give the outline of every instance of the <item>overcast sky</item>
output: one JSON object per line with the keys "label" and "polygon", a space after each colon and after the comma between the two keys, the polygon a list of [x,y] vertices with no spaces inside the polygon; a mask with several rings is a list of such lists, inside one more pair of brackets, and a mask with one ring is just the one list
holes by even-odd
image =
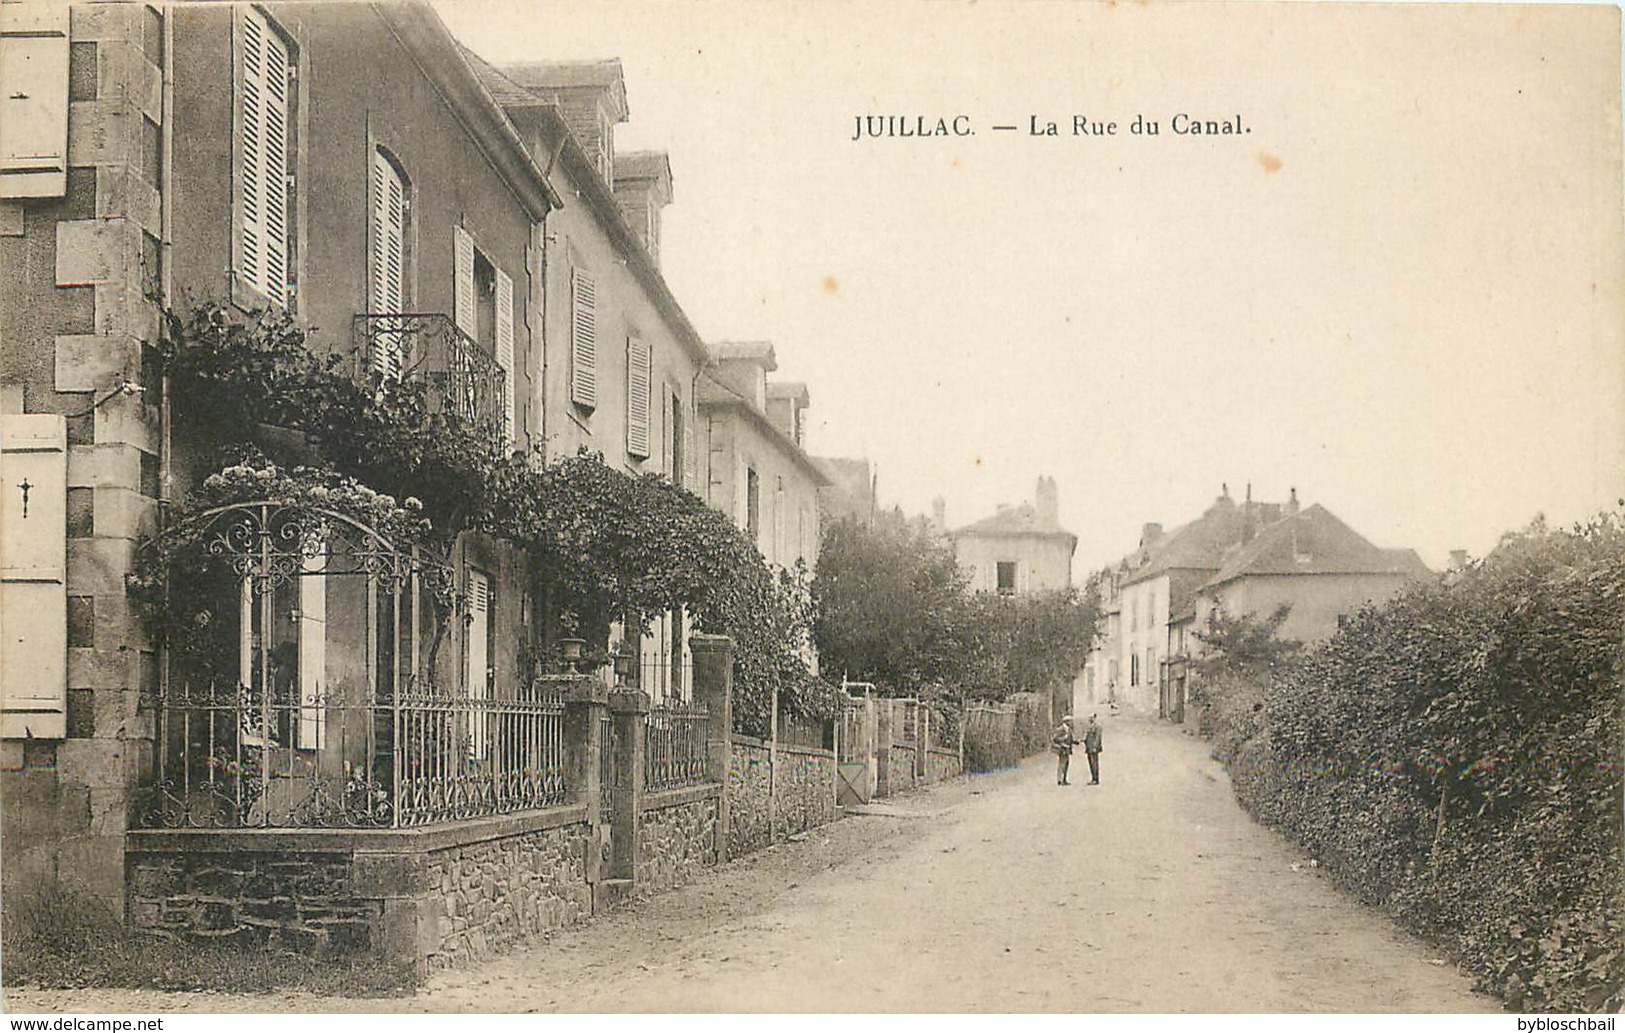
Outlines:
{"label": "overcast sky", "polygon": [[[1619,13],[1610,8],[1342,7],[1020,3],[528,3],[434,0],[454,34],[493,61],[620,57],[632,116],[616,130],[619,147],[670,152],[676,201],[666,212],[662,263],[676,295],[706,339],[771,339],[783,378],[809,382],[811,451],[874,460],[883,502],[923,513],[940,493],[956,526],[1029,498],[1040,473],[1058,478],[1063,524],[1080,536],[1074,577],[1135,547],[1143,521],[1177,524],[1196,516],[1220,490],[1322,503],[1380,546],[1414,546],[1436,567],[1458,545],[1480,555],[1539,511],[1563,524],[1612,507],[1625,490],[1625,312],[1620,153]],[[969,116],[972,137],[852,141],[856,115]],[[1249,133],[1211,138],[1173,135],[1169,119],[1177,113],[1242,120]],[[1115,139],[1071,136],[1075,116],[1120,123]],[[1057,140],[1027,135],[1033,116],[1060,124]],[[1136,113],[1161,124],[1156,138],[1127,133]]]}

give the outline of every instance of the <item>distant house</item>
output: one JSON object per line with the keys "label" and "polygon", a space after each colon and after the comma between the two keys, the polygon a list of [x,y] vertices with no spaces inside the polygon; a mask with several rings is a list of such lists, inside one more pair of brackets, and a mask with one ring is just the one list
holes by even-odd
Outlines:
{"label": "distant house", "polygon": [[994,515],[950,532],[960,567],[970,576],[972,590],[1011,595],[1063,589],[1071,586],[1071,563],[1078,537],[1059,526],[1057,486],[1053,478],[1042,477],[1038,481],[1034,503],[1000,507]]}
{"label": "distant house", "polygon": [[1293,608],[1278,634],[1285,638],[1311,643],[1332,636],[1345,616],[1367,603],[1385,601],[1411,581],[1431,574],[1413,549],[1379,549],[1318,504],[1301,510],[1294,489],[1285,504],[1253,502],[1250,487],[1245,500],[1237,504],[1226,489],[1200,517],[1165,534],[1157,524],[1145,524],[1139,548],[1103,573],[1105,629],[1085,676],[1085,699],[1113,699],[1128,709],[1182,721],[1187,693],[1187,663],[1201,654],[1197,635],[1217,607],[1229,614],[1266,616],[1285,603]]}
{"label": "distant house", "polygon": [[1197,591],[1192,617],[1199,629],[1217,606],[1232,615],[1268,615],[1284,603],[1292,608],[1278,633],[1282,638],[1311,643],[1332,637],[1348,615],[1369,603],[1387,600],[1413,581],[1433,575],[1413,549],[1386,549],[1375,546],[1318,503],[1299,512],[1294,498],[1283,518],[1263,528],[1256,537],[1226,554],[1223,567]]}
{"label": "distant house", "polygon": [[1144,524],[1138,548],[1102,572],[1106,626],[1084,673],[1083,698],[1091,702],[1114,700],[1120,705],[1138,712],[1167,714],[1159,689],[1162,663],[1172,654],[1169,637],[1171,618],[1191,609],[1196,591],[1221,569],[1226,551],[1255,535],[1260,527],[1281,517],[1282,504],[1253,502],[1250,490],[1244,502],[1237,503],[1225,488],[1199,518],[1165,532],[1160,522]]}
{"label": "distant house", "polygon": [[819,492],[819,503],[824,523],[850,519],[863,525],[871,522],[876,514],[876,476],[869,460],[864,458],[815,457],[814,461],[830,483]]}

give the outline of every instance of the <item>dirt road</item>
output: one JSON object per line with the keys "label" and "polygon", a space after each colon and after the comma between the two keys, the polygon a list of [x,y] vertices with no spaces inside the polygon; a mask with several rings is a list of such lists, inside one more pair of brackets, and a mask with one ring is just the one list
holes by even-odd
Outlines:
{"label": "dirt road", "polygon": [[1036,758],[1014,771],[972,778],[899,799],[816,833],[706,874],[693,884],[473,969],[438,974],[415,997],[369,1001],[193,995],[23,991],[7,994],[11,1010],[68,1011],[525,1011],[1196,1012],[1475,1012],[1500,1010],[1437,954],[1337,891],[1303,856],[1238,810],[1223,773],[1200,744],[1168,726],[1109,718],[1102,785],[1088,787],[1081,755],[1070,787],[1055,786],[1051,759]]}

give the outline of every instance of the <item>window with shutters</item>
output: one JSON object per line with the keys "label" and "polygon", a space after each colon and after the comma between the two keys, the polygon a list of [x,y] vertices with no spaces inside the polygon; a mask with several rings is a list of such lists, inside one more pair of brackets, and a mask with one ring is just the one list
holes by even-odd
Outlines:
{"label": "window with shutters", "polygon": [[[70,75],[69,13],[67,4],[0,4],[0,198],[63,197],[67,188],[68,118]],[[90,66],[94,75],[94,52]]]}
{"label": "window with shutters", "polygon": [[746,475],[746,526],[751,542],[759,548],[760,544],[760,488],[758,474],[754,468],[747,468]]}
{"label": "window with shutters", "polygon": [[[494,402],[499,408],[505,443],[512,445],[517,433],[514,290],[511,277],[475,246],[472,235],[462,226],[454,226],[454,322],[460,332],[494,363],[500,377],[499,396]],[[482,411],[478,404],[471,403],[472,411]]]}
{"label": "window with shutters", "polygon": [[668,395],[668,454],[667,471],[673,483],[681,487],[692,487],[691,478],[685,474],[684,465],[687,459],[687,446],[683,439],[686,429],[681,398],[674,391]]}
{"label": "window with shutters", "polygon": [[636,458],[645,459],[650,455],[652,366],[651,349],[647,342],[634,334],[627,340],[627,452]]}
{"label": "window with shutters", "polygon": [[1010,595],[1015,593],[1017,588],[1017,564],[1013,561],[997,561],[996,566],[996,591],[1002,595]]}
{"label": "window with shutters", "polygon": [[570,395],[572,403],[587,409],[595,409],[597,402],[597,358],[596,339],[597,283],[592,275],[580,269],[573,269],[572,274],[572,303]]}
{"label": "window with shutters", "polygon": [[[409,196],[407,179],[397,163],[380,147],[373,154],[370,191],[371,277],[368,305],[373,314],[403,314],[411,309],[406,296],[406,222]],[[400,377],[405,360],[403,336],[395,331],[378,334],[371,358],[374,370],[386,376]]]}
{"label": "window with shutters", "polygon": [[236,200],[236,236],[234,254],[238,282],[258,300],[285,307],[291,306],[293,294],[291,249],[292,236],[292,133],[294,102],[294,53],[286,38],[259,10],[245,5],[236,8],[236,165],[234,181]]}

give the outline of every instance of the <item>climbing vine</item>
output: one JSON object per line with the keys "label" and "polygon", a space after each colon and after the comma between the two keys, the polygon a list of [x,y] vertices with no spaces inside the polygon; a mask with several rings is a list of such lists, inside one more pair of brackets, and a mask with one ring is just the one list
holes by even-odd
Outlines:
{"label": "climbing vine", "polygon": [[[206,305],[186,315],[166,314],[161,354],[182,417],[222,444],[215,461],[223,466],[175,516],[257,496],[348,501],[363,521],[404,543],[444,557],[465,531],[507,540],[527,551],[541,594],[571,628],[602,645],[612,622],[643,631],[657,615],[685,607],[701,632],[731,635],[736,644],[735,709],[741,728],[764,727],[774,694],[787,712],[823,717],[833,712],[834,691],[809,673],[810,604],[804,572],[774,572],[742,531],[697,497],[658,475],[629,476],[588,451],[554,460],[510,451],[498,421],[470,418],[434,403],[423,380],[391,378],[359,369],[350,352],[323,348],[283,315],[242,318],[222,305]],[[178,642],[199,634],[198,614],[159,600],[162,573],[199,546],[175,519],[146,551],[136,588],[163,632]]]}

